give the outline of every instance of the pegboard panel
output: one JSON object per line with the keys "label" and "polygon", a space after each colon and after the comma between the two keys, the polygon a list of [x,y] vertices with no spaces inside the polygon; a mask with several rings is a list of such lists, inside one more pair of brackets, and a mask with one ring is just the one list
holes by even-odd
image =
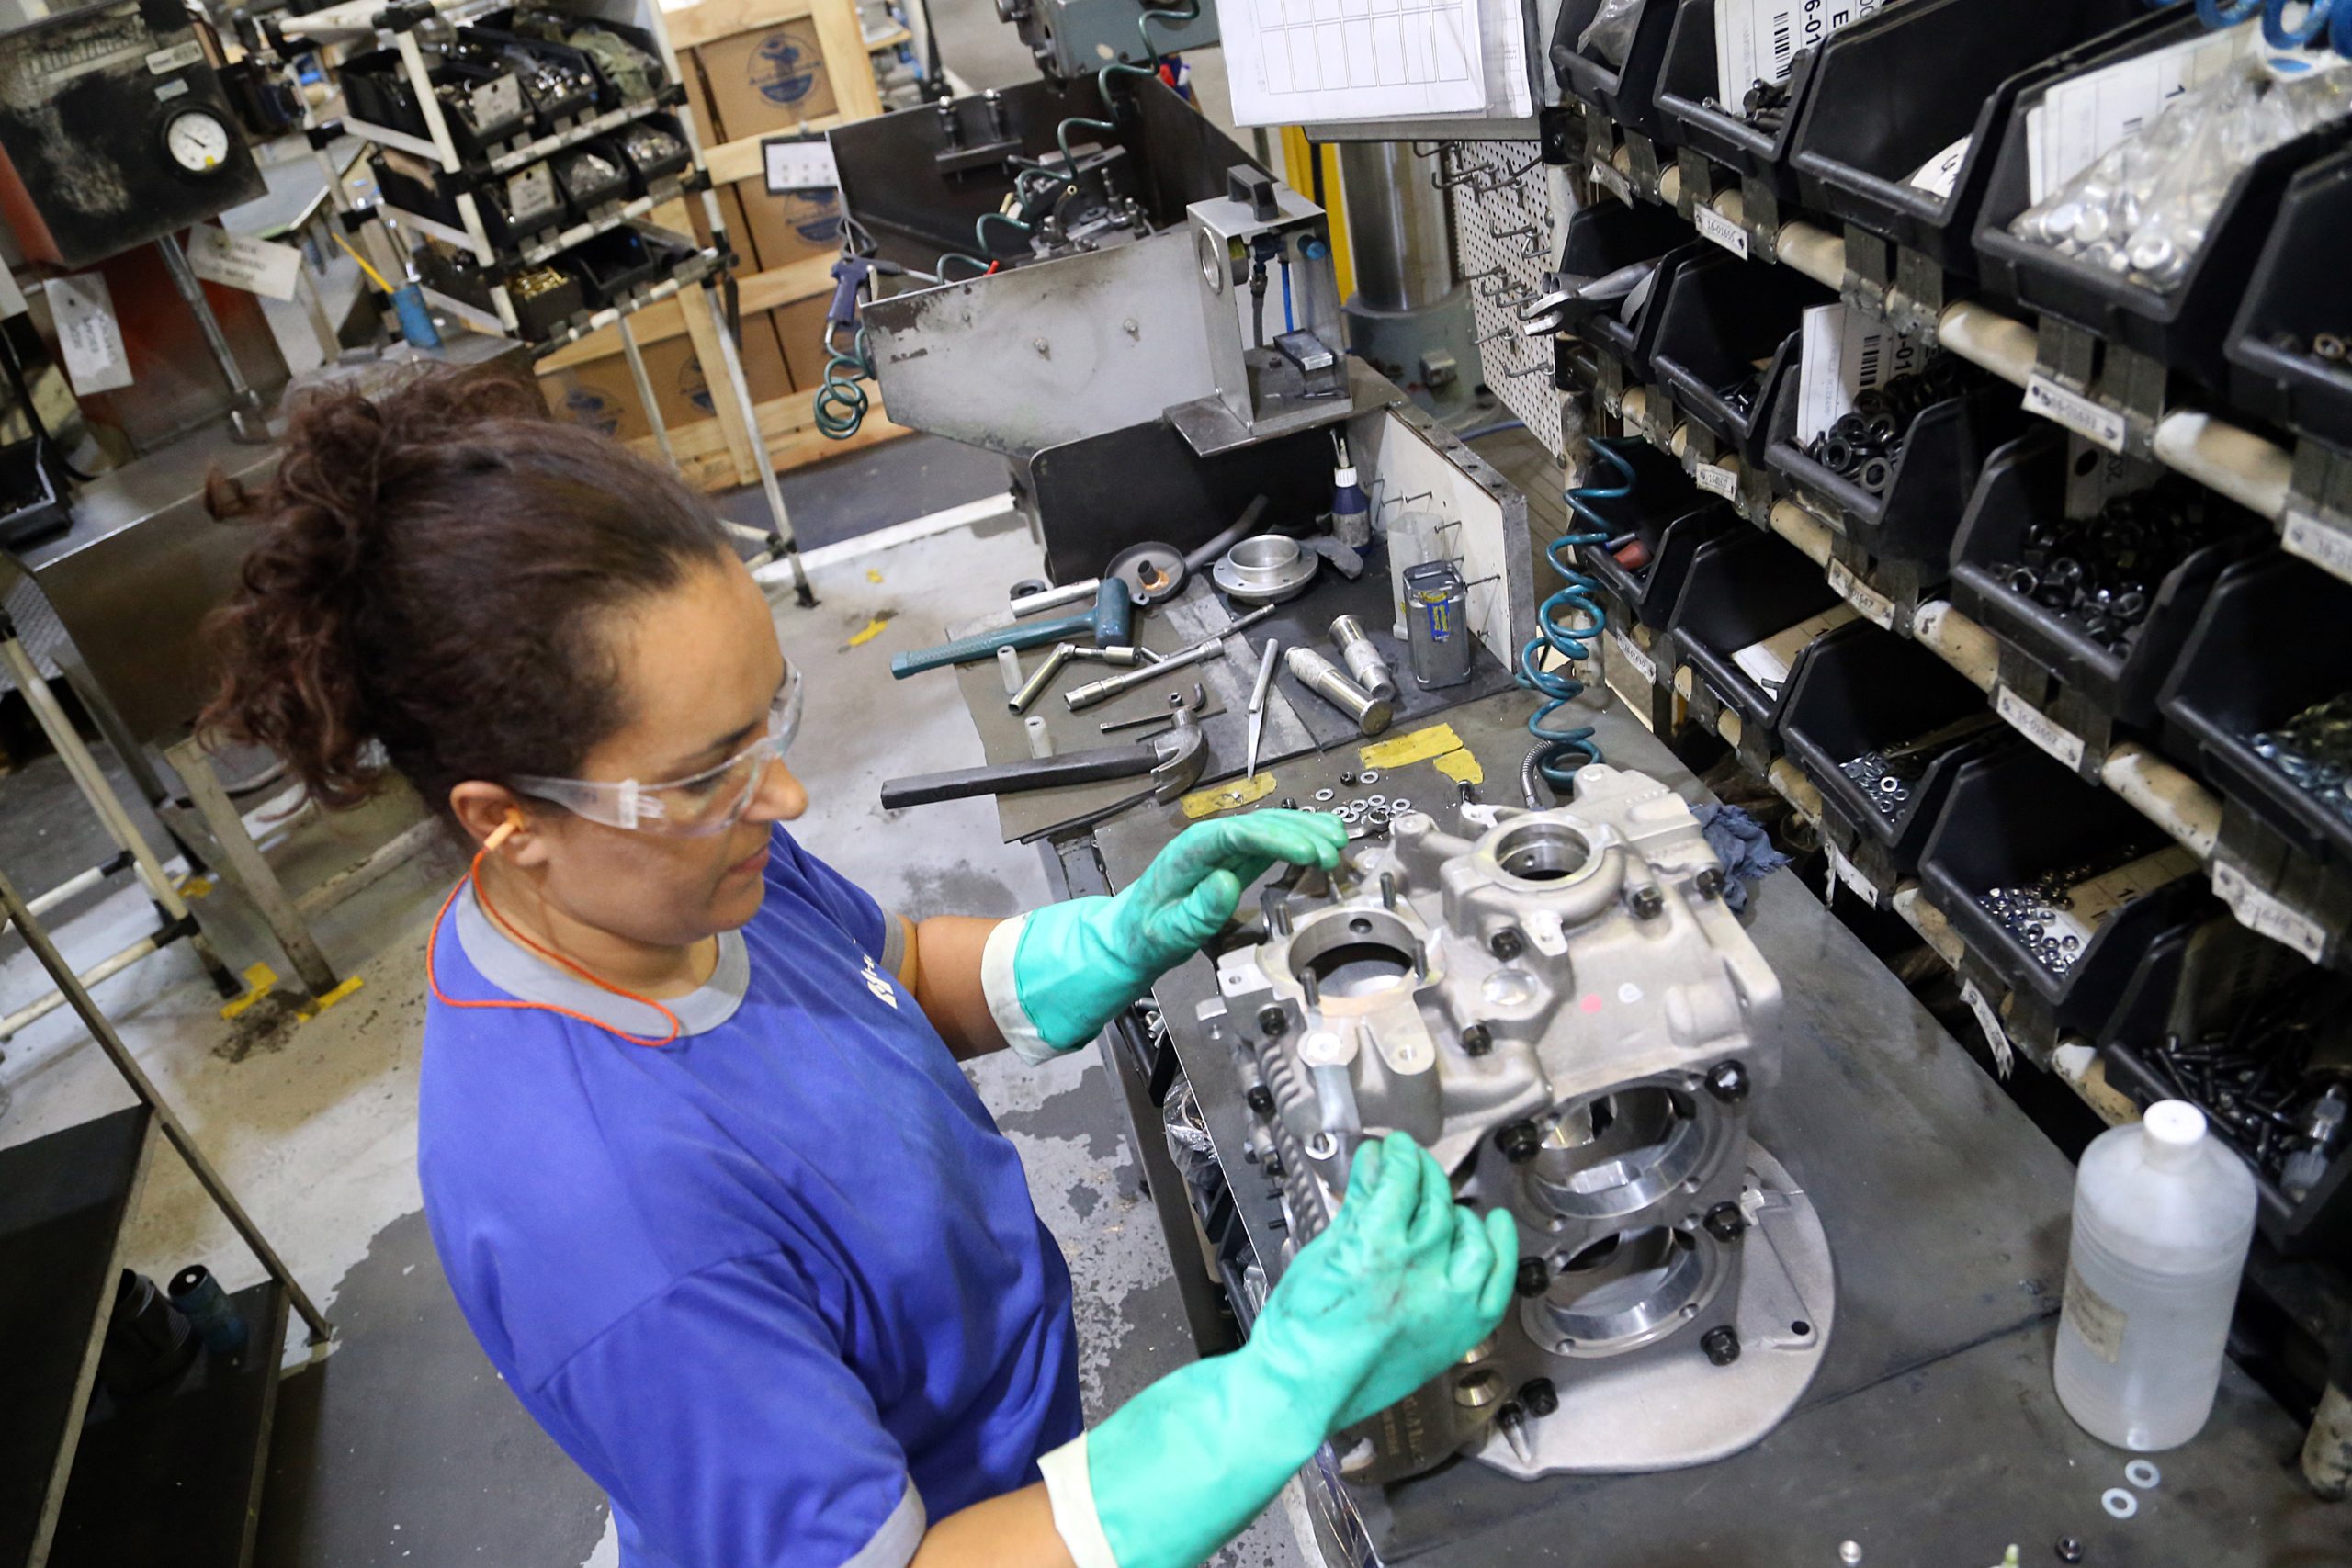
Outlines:
{"label": "pegboard panel", "polygon": [[1453,214],[1458,275],[1470,290],[1485,382],[1500,401],[1555,455],[1564,457],[1560,394],[1555,385],[1553,339],[1527,337],[1520,329],[1517,308],[1541,291],[1543,275],[1552,267],[1560,249],[1552,177],[1534,141],[1443,141],[1436,144],[1432,177],[1447,195]]}

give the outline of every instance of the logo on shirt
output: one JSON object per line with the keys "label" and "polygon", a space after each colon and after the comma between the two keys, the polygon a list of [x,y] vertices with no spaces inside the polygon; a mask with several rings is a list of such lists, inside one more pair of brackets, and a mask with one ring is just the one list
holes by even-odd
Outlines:
{"label": "logo on shirt", "polygon": [[895,1009],[899,1008],[899,998],[896,988],[879,968],[871,953],[864,955],[864,972],[862,977],[868,989],[876,998]]}

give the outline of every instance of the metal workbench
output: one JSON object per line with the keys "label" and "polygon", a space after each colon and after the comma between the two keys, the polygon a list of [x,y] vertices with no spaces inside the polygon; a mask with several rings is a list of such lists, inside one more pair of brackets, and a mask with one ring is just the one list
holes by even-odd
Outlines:
{"label": "metal workbench", "polygon": [[[2102,1493],[2125,1485],[2125,1456],[2082,1433],[2056,1403],[2049,1371],[2065,1263],[2073,1167],[1869,951],[1787,871],[1756,887],[1749,928],[1785,987],[1782,1081],[1758,1098],[1755,1132],[1814,1197],[1833,1242],[1839,1281],[1836,1326],[1821,1373],[1794,1415],[1756,1449],[1693,1471],[1519,1482],[1464,1461],[1385,1494],[1342,1486],[1310,1469],[1307,1490],[1331,1562],[1350,1562],[1351,1512],[1373,1559],[1445,1566],[1544,1561],[1600,1565],[1833,1565],[1843,1541],[1859,1543],[1866,1564],[1987,1568],[2015,1541],[2026,1564],[2053,1562],[2060,1538],[2077,1537],[2094,1568],[2220,1563],[2300,1568],[2352,1563],[2352,1516],[2314,1500],[2295,1472],[2301,1427],[2233,1365],[2207,1429],[2188,1447],[2156,1457],[2163,1479],[2122,1521],[2102,1508]],[[1212,1351],[1230,1337],[1155,1106],[1179,1065],[1195,1095],[1251,1245],[1279,1247],[1281,1217],[1269,1179],[1241,1158],[1249,1116],[1232,1065],[1191,1022],[1214,979],[1203,958],[1172,972],[1156,990],[1175,1058],[1159,1061],[1125,1023],[1105,1040],[1198,1340]],[[1178,807],[1146,807],[1047,849],[1048,874],[1071,896],[1124,886],[1185,822]],[[1511,693],[1478,699],[1421,722],[1447,721],[1484,766],[1487,800],[1513,800],[1532,698]],[[1593,713],[1609,761],[1660,777],[1695,802],[1704,792],[1664,746],[1621,710]],[[1378,787],[1450,821],[1454,784],[1426,760],[1386,771]],[[1281,795],[1305,797],[1360,761],[1352,748],[1297,755],[1275,769]]]}

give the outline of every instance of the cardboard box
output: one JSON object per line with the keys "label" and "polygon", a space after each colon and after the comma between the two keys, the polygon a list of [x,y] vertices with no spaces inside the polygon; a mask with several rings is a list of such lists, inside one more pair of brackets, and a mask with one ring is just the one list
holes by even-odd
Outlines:
{"label": "cardboard box", "polygon": [[[541,387],[555,415],[627,441],[650,435],[652,428],[639,400],[625,355],[617,352],[541,375]],[[640,345],[648,378],[666,426],[673,431],[715,417],[714,392],[688,334],[683,333]],[[773,323],[763,315],[745,318],[741,351],[746,384],[756,404],[787,396],[793,390]]]}
{"label": "cardboard box", "polygon": [[701,146],[707,151],[722,143],[724,139],[711,107],[699,62],[692,50],[679,51],[679,73],[687,101],[684,112]]}
{"label": "cardboard box", "polygon": [[[742,262],[737,270],[742,274],[758,270],[759,265],[751,243],[751,231],[736,186],[721,186],[713,190],[730,243]],[[685,200],[688,217],[696,241],[707,247],[713,240],[704,204],[698,196],[689,196]]]}
{"label": "cardboard box", "polygon": [[823,344],[824,320],[831,299],[829,292],[783,305],[771,311],[794,389],[811,393],[822,384],[829,355]]}
{"label": "cardboard box", "polygon": [[711,114],[717,121],[718,142],[729,142],[764,134],[794,130],[805,123],[832,115],[838,107],[812,18],[802,17],[709,42],[695,50]]}
{"label": "cardboard box", "polygon": [[786,192],[771,196],[762,181],[741,181],[727,189],[737,200],[752,250],[756,253],[755,270],[770,271],[817,254],[832,254],[838,251],[842,221],[838,190]]}

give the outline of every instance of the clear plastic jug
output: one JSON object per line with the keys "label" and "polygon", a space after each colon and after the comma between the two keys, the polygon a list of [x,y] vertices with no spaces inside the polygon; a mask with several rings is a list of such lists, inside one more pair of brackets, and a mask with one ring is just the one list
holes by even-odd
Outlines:
{"label": "clear plastic jug", "polygon": [[2058,1397],[2073,1419],[2101,1441],[2137,1451],[2158,1451],[2185,1443],[2203,1427],[2214,1400],[2240,1277],[2256,1221],[2256,1193],[2253,1176],[2239,1156],[2209,1136],[2204,1113],[2186,1101],[2167,1100],[2150,1107],[2140,1124],[2111,1129],[2089,1145],[2079,1164],[2069,1261],[2053,1371]]}

